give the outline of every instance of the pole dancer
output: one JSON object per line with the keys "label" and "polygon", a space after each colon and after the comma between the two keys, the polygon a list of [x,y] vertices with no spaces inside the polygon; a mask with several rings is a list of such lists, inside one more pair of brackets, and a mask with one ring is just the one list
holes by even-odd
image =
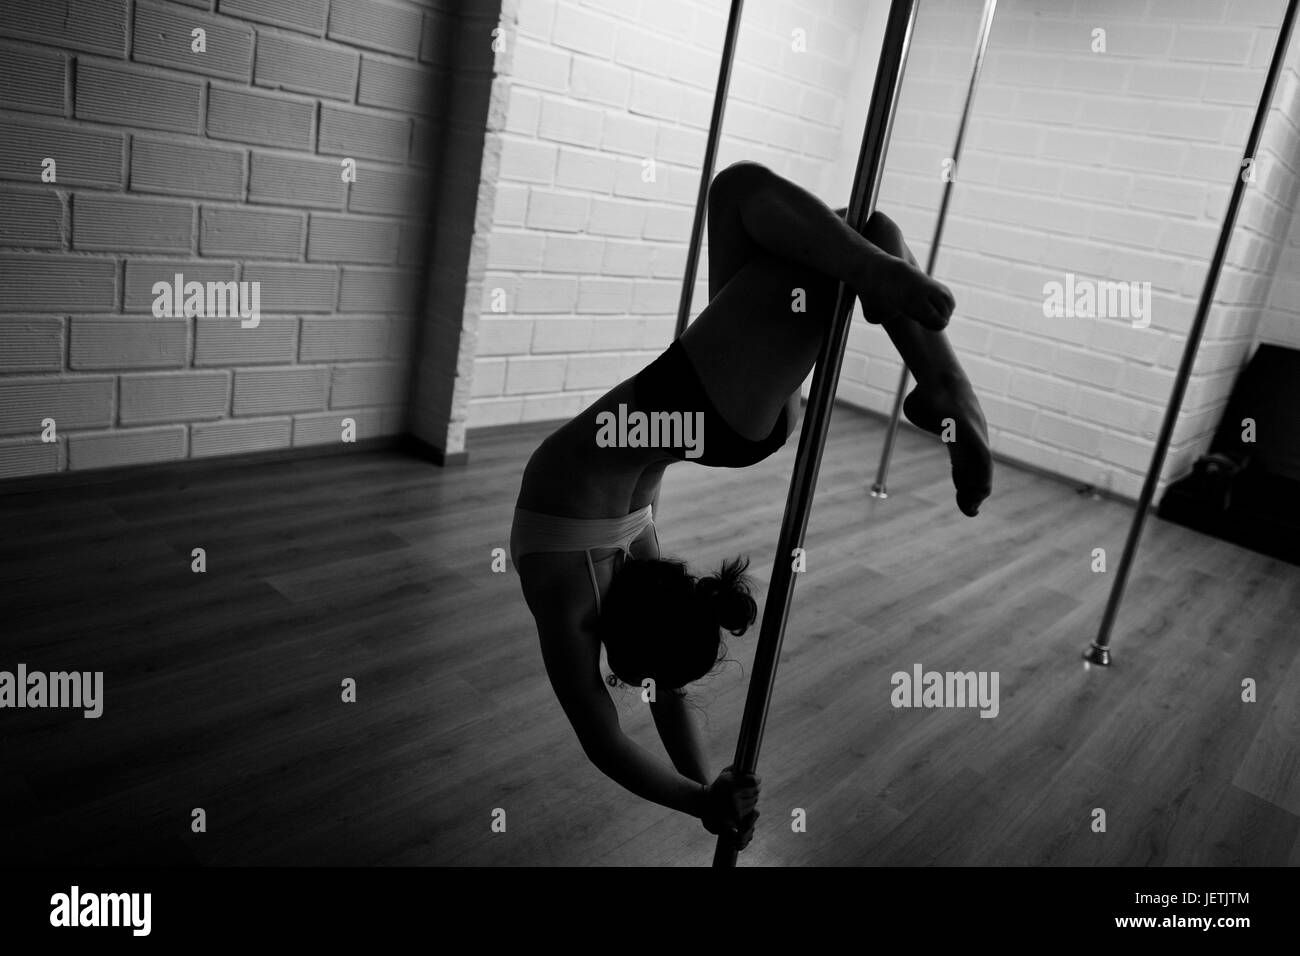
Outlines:
{"label": "pole dancer", "polygon": [[[725,562],[716,572],[696,577],[682,561],[661,555],[652,506],[666,467],[683,460],[714,467],[744,467],[767,458],[785,443],[799,420],[799,388],[832,339],[837,369],[853,297],[860,299],[867,320],[883,327],[918,381],[904,408],[914,424],[938,434],[947,418],[956,422],[956,440],[948,445],[959,510],[973,516],[990,491],[991,469],[984,418],[972,388],[943,332],[955,307],[950,291],[914,266],[898,227],[880,212],[868,217],[868,196],[857,186],[845,219],[810,193],[757,163],[739,162],[718,173],[708,190],[709,303],[692,325],[643,371],[616,386],[545,439],[525,466],[511,533],[511,555],[538,629],[546,674],[586,754],[596,767],[635,795],[691,815],[739,850],[752,836],[760,785],[751,765],[712,773],[683,690],[713,670],[725,652],[722,631],[740,636],[758,616],[743,557]],[[599,662],[602,646],[611,672],[609,683],[655,688],[651,710],[671,768],[623,735]],[[664,426],[653,443],[623,425],[657,420]],[[820,410],[823,441],[829,395]],[[685,423],[702,422],[691,441]],[[895,0],[910,15],[914,0]],[[800,444],[800,459],[810,435],[806,426]],[[885,129],[872,140],[882,148]]]}

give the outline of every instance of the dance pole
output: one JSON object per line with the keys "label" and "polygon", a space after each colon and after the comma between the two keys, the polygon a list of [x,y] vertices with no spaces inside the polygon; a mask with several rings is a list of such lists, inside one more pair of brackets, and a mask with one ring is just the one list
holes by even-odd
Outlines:
{"label": "dance pole", "polygon": [[[719,71],[693,219],[675,328],[674,339],[679,338],[688,326],[707,207],[707,197],[713,174],[721,131],[744,0],[732,0],[725,35]],[[652,498],[652,512],[657,518],[660,514],[658,489]]]}
{"label": "dance pole", "polygon": [[[965,132],[972,107],[994,18],[997,0],[986,0],[983,12],[969,83],[952,153],[953,168],[950,176],[945,182],[926,267],[926,275],[933,275],[944,229],[951,193],[959,164]],[[899,380],[878,468],[876,479],[871,489],[872,497],[887,498],[887,474],[900,421],[902,407],[910,377],[908,368],[904,364]]]}
{"label": "dance pole", "polygon": [[728,93],[735,48],[743,6],[743,0],[732,0],[725,36],[719,72],[690,238],[674,338],[681,336],[688,324],[690,307],[692,302],[707,205],[707,197],[713,174]]}
{"label": "dance pole", "polygon": [[[806,409],[768,591],[733,766],[738,773],[755,772],[794,586],[792,554],[803,545],[856,295],[841,282],[831,324],[818,355],[809,401]],[[847,216],[848,223],[861,231],[875,207],[887,146],[913,28],[917,0],[891,0],[870,107],[860,149]],[[738,850],[726,833],[718,838],[713,865],[719,867],[735,866]]]}
{"label": "dance pole", "polygon": [[1152,502],[1213,300],[1218,278],[1224,261],[1246,185],[1244,170],[1248,161],[1253,163],[1278,77],[1282,69],[1300,0],[1289,0],[1280,28],[1278,38],[1242,160],[1235,171],[1232,193],[1182,357],[1171,396],[1128,534],[1120,564],[1111,590],[1097,637],[1082,655],[1089,663],[1105,666],[1111,663],[1109,641],[1148,511]]}

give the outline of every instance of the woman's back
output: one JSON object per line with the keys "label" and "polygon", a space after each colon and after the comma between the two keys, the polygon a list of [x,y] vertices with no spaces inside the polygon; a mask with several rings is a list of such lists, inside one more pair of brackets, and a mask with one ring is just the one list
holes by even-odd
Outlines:
{"label": "woman's back", "polygon": [[[600,428],[596,417],[606,411],[618,416],[619,404],[634,408],[630,378],[611,389],[545,439],[532,454],[524,471],[516,506],[527,511],[574,518],[611,518],[624,516],[649,504],[658,486],[657,479],[650,488],[644,478],[649,469],[659,475],[670,459],[654,448],[602,447],[595,441]],[[662,465],[657,469],[651,468],[658,462]]]}

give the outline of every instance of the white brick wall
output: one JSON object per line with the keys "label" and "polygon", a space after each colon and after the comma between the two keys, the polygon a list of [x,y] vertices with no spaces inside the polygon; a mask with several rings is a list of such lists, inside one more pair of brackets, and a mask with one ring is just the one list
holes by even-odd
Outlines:
{"label": "white brick wall", "polygon": [[[1201,4],[1056,5],[1027,2],[1000,3],[936,270],[959,300],[953,335],[985,401],[995,449],[1031,464],[1136,497],[1150,456],[1261,86],[1282,6],[1214,0]],[[1287,218],[1266,214],[1294,209],[1297,110],[1294,95],[1269,117],[1259,184],[1249,189],[1164,476],[1166,482],[1186,470],[1209,441],[1233,378],[1215,372],[1244,360],[1267,302],[1288,299],[1284,265],[1277,257]],[[942,187],[938,165],[950,155],[981,5],[932,0],[922,4],[879,204],[900,223],[919,259],[925,261]],[[1151,329],[1136,329],[1122,319],[1044,319],[1042,286],[1069,273],[1100,280],[1150,281],[1154,300]],[[844,377],[845,398],[887,412],[899,362],[883,335],[853,335]],[[1093,27],[1107,29],[1108,53],[1092,53],[1089,47]],[[1282,316],[1284,305],[1270,304],[1270,316]]]}
{"label": "white brick wall", "polygon": [[[1300,312],[1300,299],[1287,281],[1296,275],[1294,257],[1288,262],[1289,232],[1300,187],[1300,101],[1300,46],[1293,39],[1266,123],[1257,166],[1257,181],[1247,189],[1216,296],[1216,306],[1196,361],[1183,411],[1177,424],[1165,479],[1169,480],[1186,471],[1209,444],[1229,398],[1238,371],[1261,340],[1300,348],[1300,334],[1290,319]],[[1239,102],[1252,111],[1262,83],[1263,66],[1258,66],[1255,83],[1213,89],[1220,73],[1211,78],[1205,94]],[[1257,63],[1265,47],[1271,53],[1273,35],[1266,31],[1258,37],[1252,61]],[[1258,17],[1265,20],[1269,13],[1263,10]]]}
{"label": "white brick wall", "polygon": [[[728,6],[724,0],[623,0],[519,0],[517,19],[507,18],[510,55],[501,79],[505,112],[501,130],[488,133],[500,151],[500,178],[488,228],[484,290],[468,418],[470,426],[570,416],[611,384],[643,367],[671,341]],[[840,152],[840,131],[854,58],[876,54],[858,39],[863,13],[854,4],[755,0],[746,6],[717,168],[751,157],[815,189]],[[694,304],[696,312],[706,302],[707,248],[702,256]],[[807,31],[807,53],[789,52],[796,27]],[[505,312],[490,311],[494,288],[505,296]]]}
{"label": "white brick wall", "polygon": [[[424,262],[425,181],[441,147],[443,124],[433,117],[448,79],[440,41],[455,24],[451,6],[411,0],[75,0],[71,5],[40,0],[5,0],[0,21],[0,477],[228,454],[340,440],[339,419],[354,417],[359,440],[403,429],[413,324]],[[151,285],[177,271],[188,279],[261,281],[261,326],[245,330],[229,318],[153,318]],[[41,419],[57,422],[59,443],[40,443]],[[358,182],[342,182],[342,157],[358,160]],[[192,28],[206,29],[207,52],[191,51]],[[57,161],[57,182],[41,182],[43,158]]]}
{"label": "white brick wall", "polygon": [[[959,309],[951,334],[984,398],[996,450],[1030,464],[1137,495],[1211,254],[1271,50],[1282,5],[1235,0],[1078,5],[1025,1],[1000,3],[936,272],[957,294]],[[611,5],[575,0],[520,0],[500,144],[501,177],[487,240],[485,287],[505,294],[505,313],[483,312],[468,421],[479,426],[569,413],[565,396],[608,385],[643,366],[670,339],[726,10],[722,0],[664,5],[643,0]],[[854,171],[887,5],[768,0],[747,4],[718,163],[758,159],[836,205],[844,203]],[[1294,221],[1300,118],[1293,67],[1268,126],[1258,185],[1249,190],[1165,476],[1177,477],[1207,444],[1237,367],[1257,337],[1295,342],[1300,296],[1300,227]],[[924,263],[942,188],[939,165],[951,152],[982,4],[960,0],[927,0],[921,6],[879,203],[901,226]],[[1042,288],[1069,273],[1096,280],[1151,282],[1154,317],[1148,330],[1121,319],[1045,319]],[[856,327],[850,337],[840,397],[887,413],[900,362],[880,330]],[[788,39],[797,26],[807,30],[808,52],[795,54]],[[1090,51],[1092,28],[1107,29],[1108,53]],[[707,270],[703,260],[694,305],[702,307]],[[655,182],[642,182],[642,163],[653,159]]]}
{"label": "white brick wall", "polygon": [[[502,14],[504,51],[462,63],[467,50],[485,54],[496,13],[418,0],[101,0],[64,19],[39,0],[10,0],[0,34],[0,387],[11,400],[0,419],[0,475],[333,441],[339,415],[355,416],[365,438],[405,424],[407,364],[419,367],[410,418],[417,435],[449,453],[461,450],[466,426],[566,416],[659,352],[670,340],[726,14],[727,0],[506,0]],[[1032,463],[1135,494],[1205,271],[1272,44],[1280,3],[1245,0],[1072,4],[1003,0],[937,270],[960,300],[952,335],[987,403],[996,449]],[[759,160],[838,206],[852,177],[887,4],[821,0],[751,0],[746,10],[718,164]],[[1294,47],[1197,366],[1166,476],[1184,469],[1208,438],[1237,368],[1255,341],[1300,341],[1299,107]],[[880,201],[924,260],[941,189],[937,166],[950,150],[981,4],[965,0],[923,2]],[[211,319],[152,320],[150,284],[175,270],[190,278],[263,281],[263,327],[248,331]],[[1065,275],[1152,282],[1157,313],[1148,331],[1117,322],[1042,318],[1042,284]],[[851,333],[841,396],[885,412],[899,363],[881,332],[858,324]],[[426,315],[416,317],[424,236],[420,208],[433,193],[440,213]],[[69,415],[54,451],[30,445],[42,404]],[[189,53],[189,26],[208,28],[210,56]],[[361,181],[348,186],[338,177],[340,155],[357,157]],[[40,182],[43,157],[58,159],[58,184]],[[1108,53],[1087,49],[1095,26],[1108,29]],[[704,306],[708,256],[703,257],[693,305]],[[792,50],[793,30],[806,31],[807,51]]]}
{"label": "white brick wall", "polygon": [[[499,11],[493,4],[461,4],[445,50],[437,55],[446,61],[451,83],[446,98],[450,105],[441,134],[444,142],[438,173],[431,185],[438,221],[431,249],[426,308],[417,345],[409,424],[415,437],[449,457],[464,451],[469,402],[473,391],[473,355],[481,338],[490,338],[495,330],[510,335],[507,325],[493,329],[485,317],[487,296],[482,280],[488,257],[487,234],[498,202],[500,171],[504,163],[499,133],[505,128],[506,86],[492,81],[517,52],[497,25],[515,19],[516,0],[506,0]],[[521,226],[527,213],[527,191],[517,191],[508,198],[512,221]]]}
{"label": "white brick wall", "polygon": [[1268,182],[1268,199],[1260,202],[1278,215],[1271,238],[1277,242],[1277,258],[1272,271],[1267,303],[1260,322],[1258,340],[1300,349],[1300,217],[1297,213],[1300,197],[1300,52],[1293,41],[1287,72],[1275,99],[1273,113],[1270,117],[1270,153],[1274,175]]}

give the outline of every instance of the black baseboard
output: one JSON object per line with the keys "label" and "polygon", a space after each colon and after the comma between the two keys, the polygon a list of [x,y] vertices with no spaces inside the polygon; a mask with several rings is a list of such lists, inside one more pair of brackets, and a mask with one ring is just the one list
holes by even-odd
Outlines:
{"label": "black baseboard", "polygon": [[467,466],[469,460],[468,451],[463,451],[449,454],[433,445],[415,436],[409,434],[402,436],[402,449],[412,455],[445,467]]}
{"label": "black baseboard", "polygon": [[272,450],[229,456],[217,456],[80,471],[66,471],[0,480],[0,497],[109,484],[127,479],[145,484],[166,482],[221,470],[245,468],[252,466],[385,451],[397,451],[445,467],[465,466],[469,460],[468,451],[449,454],[409,434],[360,440],[353,443],[333,443]]}
{"label": "black baseboard", "polygon": [[[461,467],[469,464],[469,451],[449,453],[408,433],[400,436],[388,436],[345,444],[335,443],[266,451],[234,456],[224,456],[75,472],[66,471],[22,478],[0,479],[0,496],[35,493],[57,489],[84,487],[110,483],[127,478],[142,481],[165,481],[220,469],[379,451],[399,451],[443,467]],[[1135,506],[1137,500],[1109,490],[1094,489],[1066,476],[994,452],[995,460],[1108,499]],[[497,435],[553,428],[557,421],[479,427],[470,431],[471,435],[486,433]],[[888,415],[858,406],[836,397],[833,402],[838,406],[881,421],[888,422]],[[899,425],[921,435],[932,436],[903,419]],[[863,465],[868,483],[874,475],[874,464]]]}
{"label": "black baseboard", "polygon": [[0,496],[37,493],[58,490],[89,487],[128,480],[139,482],[143,485],[158,484],[220,471],[274,463],[299,461],[353,454],[403,450],[405,436],[386,436],[349,443],[333,443],[264,451],[238,455],[191,458],[181,460],[83,471],[64,471],[28,477],[0,480]]}

